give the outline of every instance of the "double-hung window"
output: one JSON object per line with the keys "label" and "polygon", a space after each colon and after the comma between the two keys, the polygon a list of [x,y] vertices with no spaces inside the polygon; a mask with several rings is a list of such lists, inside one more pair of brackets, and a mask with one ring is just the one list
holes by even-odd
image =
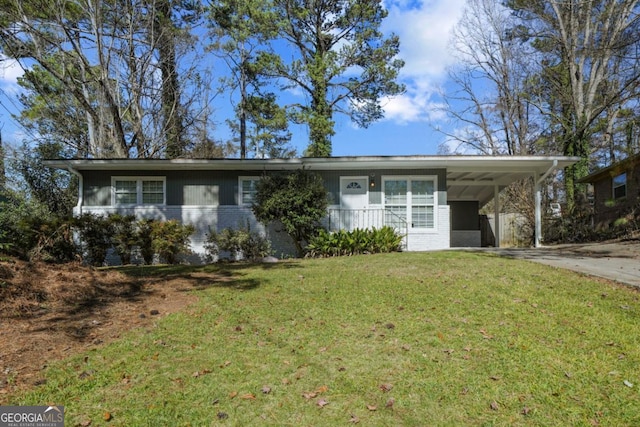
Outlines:
{"label": "double-hung window", "polygon": [[117,206],[130,205],[128,206],[141,205],[163,205],[167,202],[165,201],[166,187],[166,181],[164,177],[112,177],[112,199],[113,205]]}
{"label": "double-hung window", "polygon": [[627,173],[623,173],[618,175],[613,178],[613,198],[615,199],[626,198],[627,177]]}
{"label": "double-hung window", "polygon": [[239,177],[239,204],[245,206],[250,206],[253,204],[257,190],[257,184],[260,178],[258,177]]}
{"label": "double-hung window", "polygon": [[410,228],[417,229],[435,229],[435,209],[436,205],[435,192],[436,184],[435,177],[413,177],[409,178],[399,177],[392,177],[383,179],[383,186],[385,214],[385,224],[398,229]]}

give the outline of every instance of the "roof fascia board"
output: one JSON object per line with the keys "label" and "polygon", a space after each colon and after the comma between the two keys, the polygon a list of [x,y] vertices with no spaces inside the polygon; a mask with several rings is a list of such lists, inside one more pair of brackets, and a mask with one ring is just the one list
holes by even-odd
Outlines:
{"label": "roof fascia board", "polygon": [[560,168],[576,163],[580,158],[558,156],[554,157],[527,156],[404,156],[382,157],[351,157],[272,159],[218,159],[212,160],[190,159],[105,159],[73,160],[46,160],[45,165],[61,169],[90,170],[118,170],[134,168],[140,170],[174,169],[211,170],[290,170],[302,168],[314,170],[387,168],[400,169],[429,168],[445,168],[450,172],[476,172],[480,171],[495,172],[516,172],[520,174],[533,173],[544,173],[555,161]]}

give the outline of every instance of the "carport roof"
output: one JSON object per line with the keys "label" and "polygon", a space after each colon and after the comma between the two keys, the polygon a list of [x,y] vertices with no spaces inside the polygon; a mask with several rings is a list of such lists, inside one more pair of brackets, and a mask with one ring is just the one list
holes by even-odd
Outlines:
{"label": "carport roof", "polygon": [[556,169],[562,169],[579,161],[579,157],[553,156],[344,156],[342,157],[278,159],[97,159],[51,160],[44,161],[47,166],[68,170],[73,172],[92,171],[121,171],[126,170],[147,171],[170,170],[292,170],[302,168],[313,170],[365,170],[369,174],[381,169],[401,170],[406,169],[447,169],[447,198],[451,201],[463,200],[478,201],[483,205],[494,197],[496,187],[503,188],[515,181],[527,177],[539,178]]}

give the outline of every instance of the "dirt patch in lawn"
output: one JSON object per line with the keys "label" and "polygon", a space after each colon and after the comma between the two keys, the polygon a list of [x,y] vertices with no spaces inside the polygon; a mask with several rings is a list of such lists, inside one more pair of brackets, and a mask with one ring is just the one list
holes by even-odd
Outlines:
{"label": "dirt patch in lawn", "polygon": [[119,338],[122,333],[134,328],[152,327],[159,318],[179,310],[196,301],[196,296],[190,291],[215,281],[226,280],[212,275],[179,275],[156,278],[141,278],[131,277],[116,270],[98,270],[76,264],[66,265],[56,265],[37,263],[27,263],[15,260],[2,260],[0,264],[0,405],[6,400],[8,394],[18,389],[36,386],[44,381],[43,370],[49,363],[106,343]]}

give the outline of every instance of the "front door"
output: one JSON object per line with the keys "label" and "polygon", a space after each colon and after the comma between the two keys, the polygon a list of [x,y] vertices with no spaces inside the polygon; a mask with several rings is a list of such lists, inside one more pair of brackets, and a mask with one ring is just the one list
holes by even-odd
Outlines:
{"label": "front door", "polygon": [[368,187],[367,185],[368,181],[367,177],[341,177],[341,209],[366,209],[368,206]]}
{"label": "front door", "polygon": [[340,228],[348,230],[352,230],[356,228],[369,228],[368,219],[367,210],[369,198],[368,191],[368,177],[341,177],[340,182]]}

